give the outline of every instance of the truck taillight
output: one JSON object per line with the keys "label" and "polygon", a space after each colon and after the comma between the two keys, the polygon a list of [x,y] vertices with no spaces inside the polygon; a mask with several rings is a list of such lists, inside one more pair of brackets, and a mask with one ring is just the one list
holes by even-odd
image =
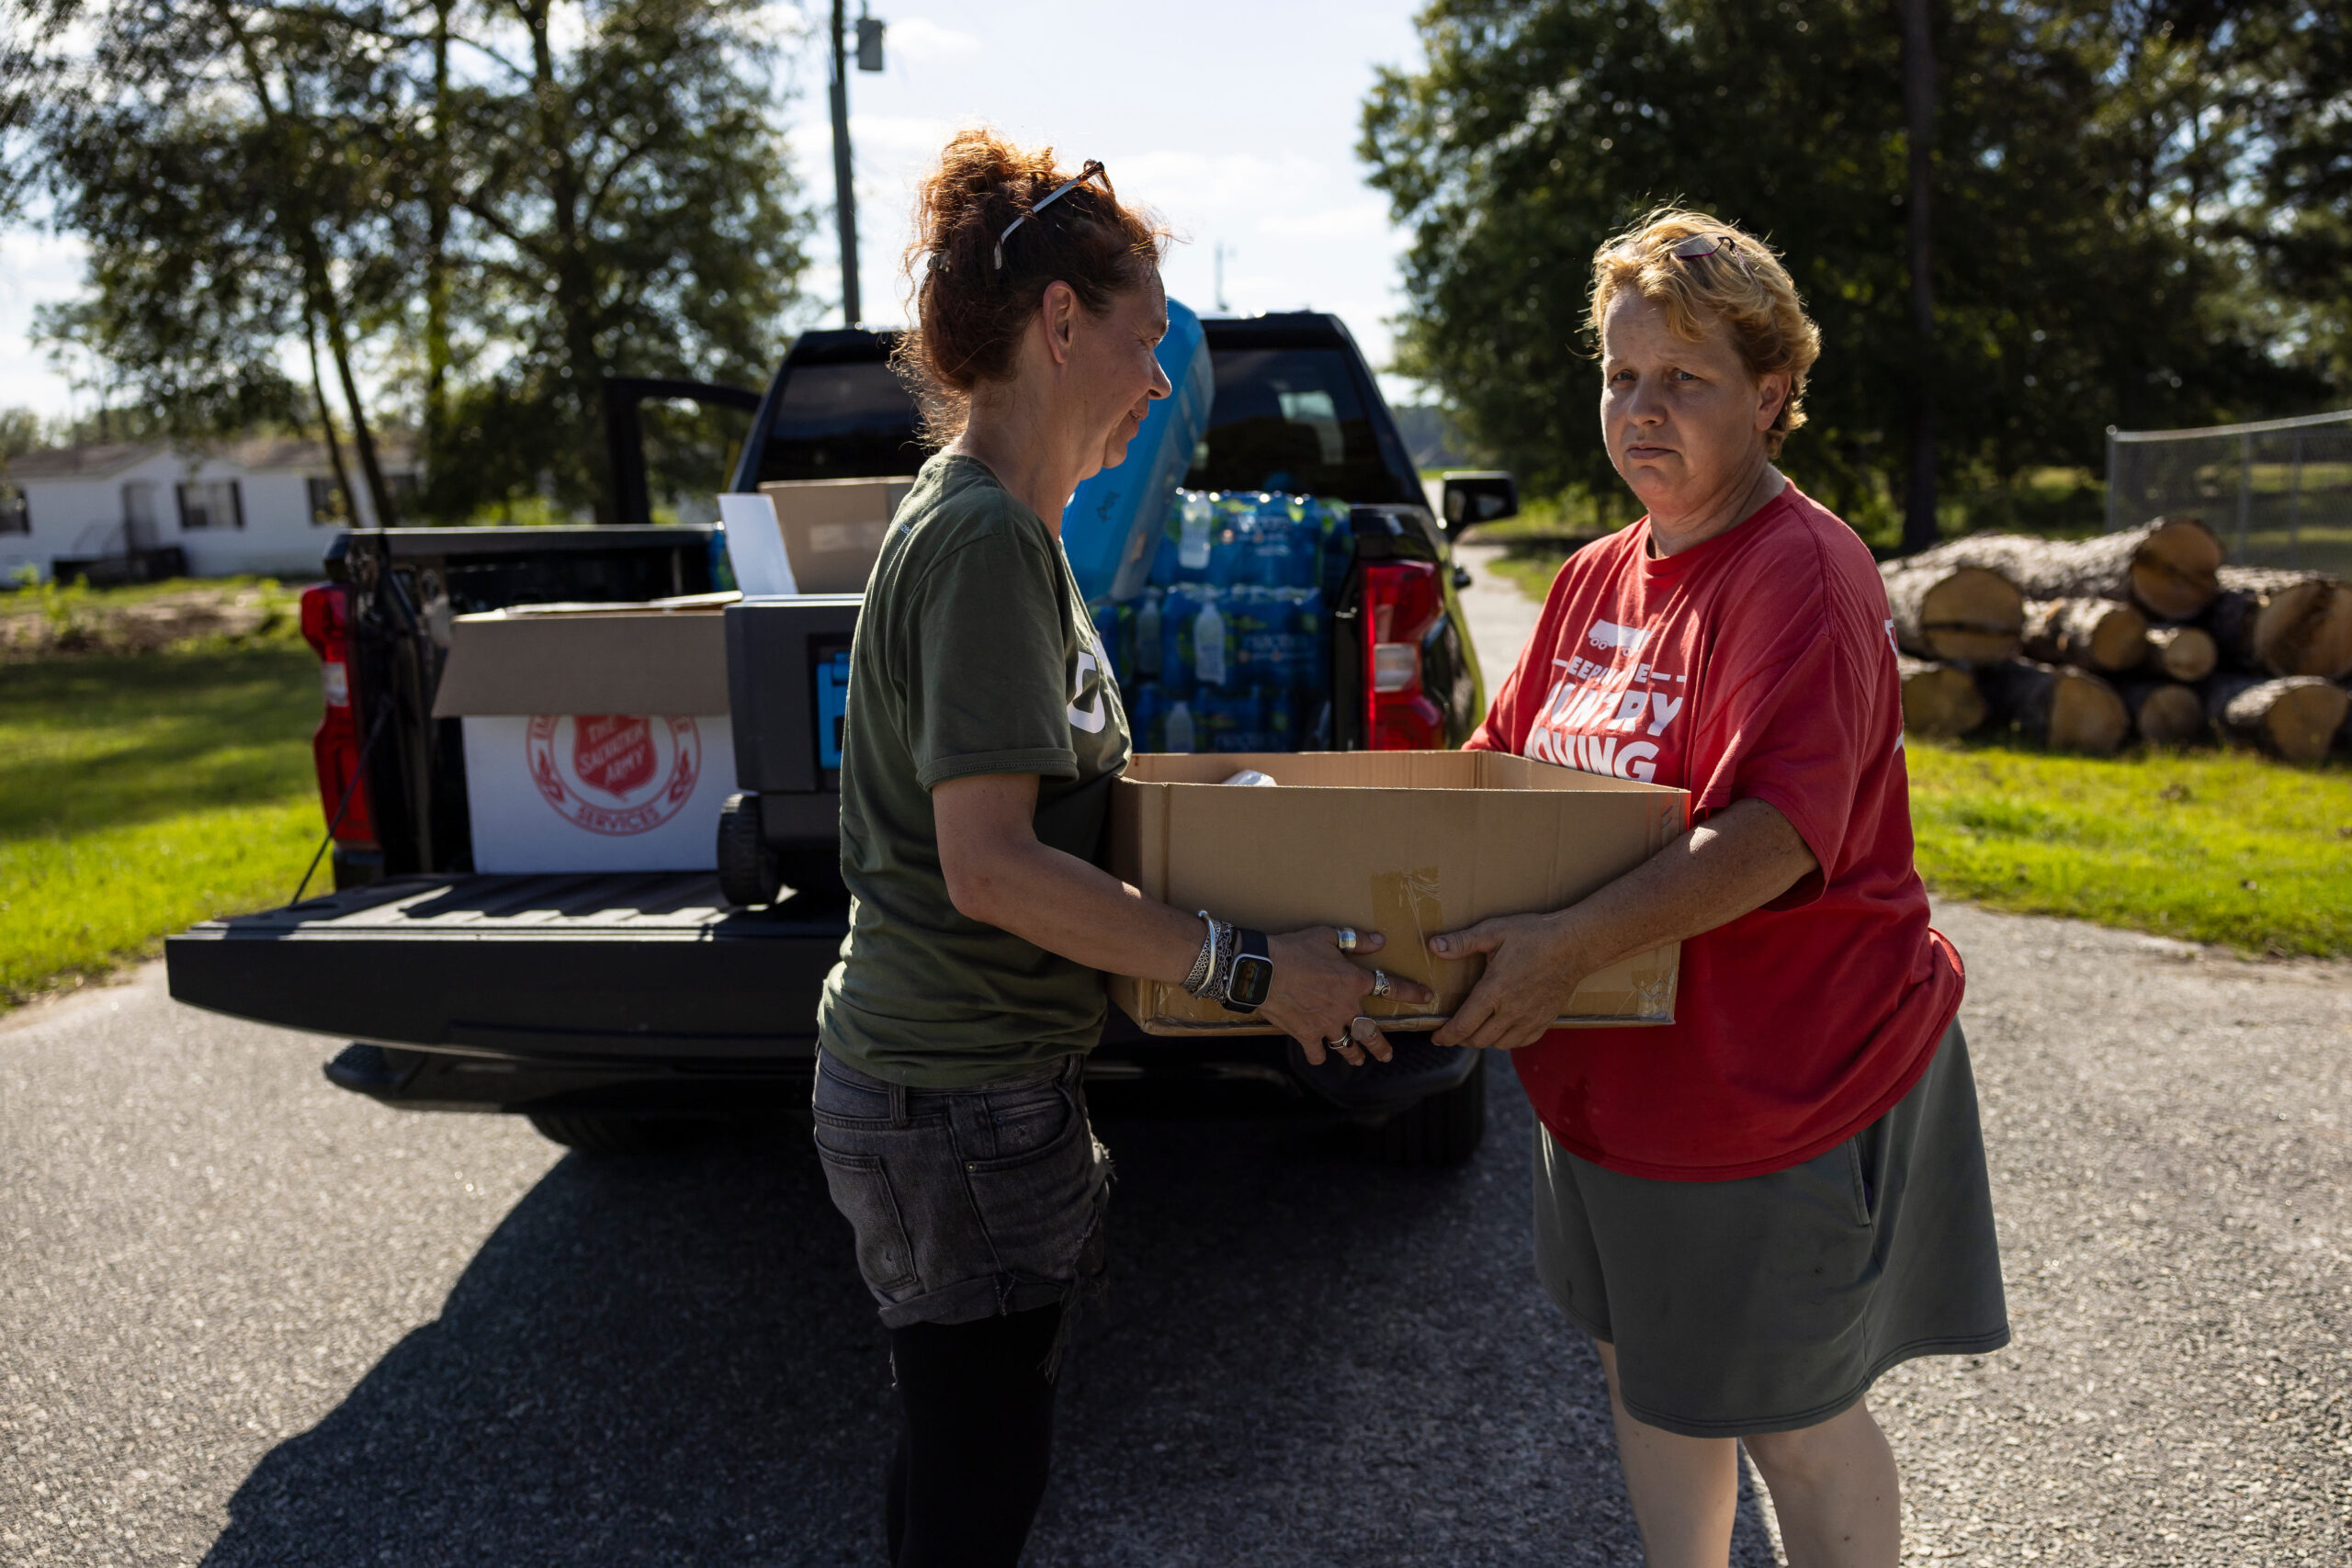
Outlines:
{"label": "truck taillight", "polygon": [[1419,561],[1386,561],[1364,565],[1359,624],[1363,629],[1364,744],[1374,750],[1430,750],[1444,748],[1444,713],[1423,688],[1422,647],[1444,614],[1436,565]]}
{"label": "truck taillight", "polygon": [[306,589],[301,595],[300,615],[301,634],[321,658],[324,713],[313,739],[314,761],[323,813],[337,842],[350,848],[373,850],[376,846],[369,789],[361,770],[363,744],[350,666],[348,601],[345,588],[323,583]]}

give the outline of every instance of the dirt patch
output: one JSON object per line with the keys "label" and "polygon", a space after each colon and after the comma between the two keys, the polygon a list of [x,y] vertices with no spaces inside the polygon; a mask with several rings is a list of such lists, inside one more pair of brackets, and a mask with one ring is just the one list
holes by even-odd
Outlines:
{"label": "dirt patch", "polygon": [[295,595],[272,581],[197,584],[119,594],[50,585],[21,591],[0,601],[0,663],[23,663],[58,657],[141,654],[212,640],[243,640],[294,632],[298,612]]}

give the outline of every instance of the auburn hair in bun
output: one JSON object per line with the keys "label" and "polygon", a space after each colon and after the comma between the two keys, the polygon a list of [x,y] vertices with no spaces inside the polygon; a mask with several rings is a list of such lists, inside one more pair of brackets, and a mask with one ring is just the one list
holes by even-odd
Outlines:
{"label": "auburn hair in bun", "polygon": [[1024,150],[986,128],[958,131],[916,189],[913,239],[905,255],[906,273],[912,286],[914,327],[900,338],[892,363],[922,398],[931,435],[944,442],[960,432],[978,384],[1009,378],[1019,341],[1051,282],[1066,282],[1091,313],[1106,312],[1114,294],[1144,283],[1157,268],[1170,234],[1152,213],[1123,204],[1100,171],[1037,212],[1035,208],[1078,172],[1057,167],[1052,148]]}

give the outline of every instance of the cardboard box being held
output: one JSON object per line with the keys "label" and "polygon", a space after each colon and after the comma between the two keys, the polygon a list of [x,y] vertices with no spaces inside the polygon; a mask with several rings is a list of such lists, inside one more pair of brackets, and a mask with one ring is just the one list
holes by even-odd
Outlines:
{"label": "cardboard box being held", "polygon": [[[1687,826],[1686,791],[1585,773],[1499,752],[1349,752],[1345,753],[1138,755],[1113,789],[1108,866],[1153,898],[1272,932],[1317,923],[1382,931],[1385,950],[1357,963],[1418,980],[1438,994],[1430,1008],[1367,1000],[1365,1013],[1400,1029],[1433,1028],[1458,1009],[1484,968],[1484,957],[1441,962],[1427,952],[1426,938],[1493,916],[1556,910],[1645,861]],[[1672,1022],[1679,944],[1631,958],[1591,976],[1577,989],[1558,1024],[1592,1026]],[[1107,983],[1112,999],[1149,1034],[1275,1033],[1272,1024],[1190,997],[1176,984],[1114,976]],[[1221,782],[1245,767],[1272,775],[1278,787],[1226,786]]]}
{"label": "cardboard box being held", "polygon": [[863,592],[897,510],[913,485],[912,478],[768,481],[758,489],[774,505],[797,590],[801,594]]}
{"label": "cardboard box being held", "polygon": [[734,594],[642,604],[545,605],[457,617],[433,713],[461,719],[473,857],[477,872],[697,871],[715,868],[718,814],[735,784],[722,612]]}

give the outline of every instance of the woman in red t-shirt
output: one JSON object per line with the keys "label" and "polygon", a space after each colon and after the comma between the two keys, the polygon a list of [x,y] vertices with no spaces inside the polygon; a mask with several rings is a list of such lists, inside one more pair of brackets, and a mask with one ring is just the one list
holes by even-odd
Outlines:
{"label": "woman in red t-shirt", "polygon": [[[1538,1273],[1561,1309],[1599,1343],[1629,1490],[1652,1567],[1726,1562],[1743,1438],[1770,1487],[1792,1564],[1894,1564],[1899,1554],[1897,1475],[1888,1443],[1862,1401],[1876,1375],[1908,1357],[1991,1351],[2009,1338],[1974,1091],[1957,1013],[1963,981],[1958,953],[1934,931],[1913,860],[1895,653],[1883,589],[1866,547],[1774,468],[1820,343],[1785,270],[1766,244],[1703,214],[1665,210],[1597,254],[1592,313],[1602,357],[1601,423],[1612,463],[1649,513],[1635,525],[1570,558],[1552,587],[1540,623],[1471,745],[1689,790],[1692,829],[1645,864],[1566,909],[1489,920],[1431,941],[1442,956],[1488,955],[1482,980],[1437,1043],[1511,1050],[1542,1126],[1535,1189]],[[1674,1023],[1664,1027],[1551,1030],[1580,980],[1620,959],[1679,940],[1683,948]]]}

